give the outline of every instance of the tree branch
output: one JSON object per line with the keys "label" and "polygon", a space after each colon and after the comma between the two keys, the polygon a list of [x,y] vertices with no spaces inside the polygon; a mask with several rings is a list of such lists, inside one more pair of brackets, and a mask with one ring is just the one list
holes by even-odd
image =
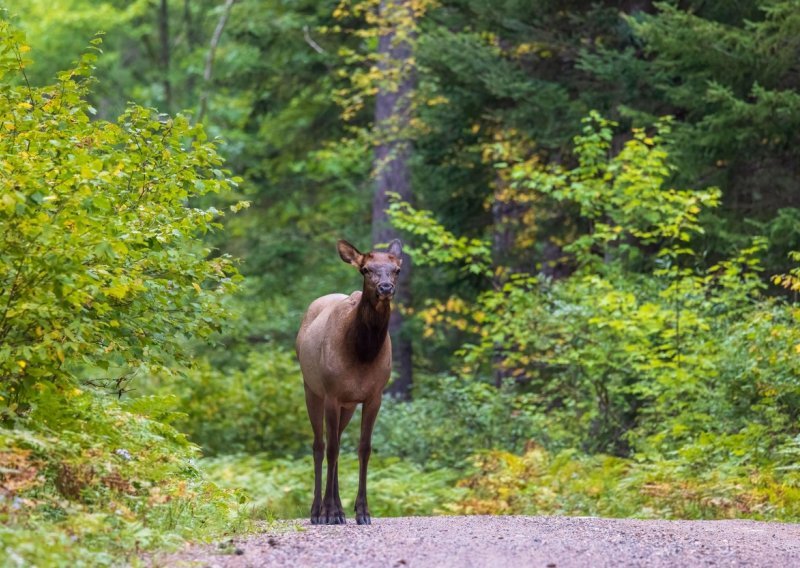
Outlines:
{"label": "tree branch", "polygon": [[320,46],[310,35],[309,29],[308,25],[303,25],[303,32],[304,38],[307,44],[314,49],[317,53],[322,54],[326,53],[325,49]]}

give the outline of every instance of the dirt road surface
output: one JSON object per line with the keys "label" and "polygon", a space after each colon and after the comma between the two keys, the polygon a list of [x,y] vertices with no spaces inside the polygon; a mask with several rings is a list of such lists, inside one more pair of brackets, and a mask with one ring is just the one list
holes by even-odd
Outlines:
{"label": "dirt road surface", "polygon": [[511,516],[503,517],[467,516],[374,519],[372,526],[359,526],[350,518],[346,526],[313,526],[303,521],[284,525],[265,533],[212,546],[194,547],[173,555],[157,557],[152,566],[195,566],[228,568],[263,567],[388,567],[392,568],[445,567],[493,567],[504,568],[527,567],[556,568],[581,567],[685,567],[702,566],[721,567],[736,566],[782,568],[800,567],[800,525],[743,521],[649,521],[622,519]]}

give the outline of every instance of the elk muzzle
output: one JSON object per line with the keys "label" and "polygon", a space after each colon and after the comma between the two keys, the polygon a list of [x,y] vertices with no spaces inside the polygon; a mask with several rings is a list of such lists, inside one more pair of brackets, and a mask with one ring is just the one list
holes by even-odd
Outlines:
{"label": "elk muzzle", "polygon": [[394,293],[394,284],[387,282],[382,282],[377,285],[377,292],[379,297],[383,299],[384,298],[391,297]]}

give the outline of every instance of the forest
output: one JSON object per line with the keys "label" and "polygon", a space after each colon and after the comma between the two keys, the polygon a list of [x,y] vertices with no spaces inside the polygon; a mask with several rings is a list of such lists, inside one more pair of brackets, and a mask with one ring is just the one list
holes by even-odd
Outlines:
{"label": "forest", "polygon": [[[137,565],[142,554],[254,531],[277,519],[307,518],[313,489],[311,435],[294,341],[305,307],[322,294],[357,290],[361,277],[337,257],[336,241],[343,238],[365,251],[400,237],[406,256],[390,329],[394,347],[393,375],[375,428],[369,495],[373,516],[473,514],[580,515],[658,519],[746,519],[800,521],[800,0],[316,0],[0,0],[0,559],[7,566]],[[357,484],[358,414],[343,438],[340,473],[344,508],[351,513]]]}

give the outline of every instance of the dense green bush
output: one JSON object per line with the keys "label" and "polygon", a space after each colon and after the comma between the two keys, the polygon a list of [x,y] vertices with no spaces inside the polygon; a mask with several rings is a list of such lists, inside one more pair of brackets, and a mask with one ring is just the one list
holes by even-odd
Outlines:
{"label": "dense green bush", "polygon": [[246,453],[265,452],[276,457],[293,456],[310,451],[312,438],[305,405],[303,385],[299,367],[294,354],[278,349],[251,352],[243,369],[217,369],[202,361],[182,380],[165,384],[158,391],[174,393],[179,401],[179,407],[184,416],[175,424],[208,453]]}
{"label": "dense green bush", "polygon": [[156,373],[174,380],[184,374],[192,356],[190,341],[209,338],[226,315],[221,301],[237,276],[227,256],[213,256],[200,237],[218,226],[219,210],[195,206],[200,195],[229,189],[235,182],[220,168],[222,161],[199,127],[182,116],[171,118],[132,104],[116,123],[92,119],[93,109],[86,101],[97,41],[74,69],[60,73],[56,85],[32,87],[25,73],[29,49],[21,34],[0,20],[0,255],[0,564],[16,566],[80,566],[117,565],[125,554],[132,560],[138,552],[242,528],[238,510],[240,496],[206,482],[194,463],[200,451],[169,424],[175,401],[149,397],[119,400],[135,381]]}
{"label": "dense green bush", "polygon": [[[583,133],[575,138],[576,167],[544,166],[536,159],[498,164],[511,193],[529,202],[580,209],[588,223],[576,228],[562,250],[574,269],[568,277],[553,281],[543,276],[498,269],[496,273],[509,275],[502,284],[471,303],[454,299],[442,306],[432,306],[425,317],[430,328],[442,321],[472,334],[460,350],[466,364],[465,374],[497,372],[513,375],[533,395],[525,411],[533,416],[546,416],[585,451],[644,456],[651,460],[673,459],[705,436],[733,439],[755,427],[764,434],[761,438],[749,438],[742,451],[770,456],[799,433],[800,377],[798,310],[788,301],[768,296],[759,260],[767,244],[760,238],[730,258],[709,262],[703,258],[701,212],[719,202],[717,190],[679,190],[669,187],[671,168],[664,143],[669,123],[662,123],[653,135],[639,129],[616,155],[611,150],[614,125],[594,114],[587,119]],[[430,215],[396,203],[392,213],[402,227],[426,238],[433,234]],[[445,260],[463,262],[472,243],[452,238],[445,244],[465,251],[448,251]],[[422,262],[438,262],[436,241],[415,250]],[[775,279],[791,289],[797,277],[791,274]],[[540,441],[557,450],[544,435]]]}
{"label": "dense green bush", "polygon": [[29,86],[24,76],[28,49],[21,34],[0,20],[0,131],[0,235],[0,399],[2,416],[24,409],[28,393],[44,380],[65,386],[79,382],[107,385],[120,392],[135,375],[180,373],[181,365],[189,360],[186,338],[207,338],[218,326],[223,313],[219,302],[236,274],[227,256],[211,257],[199,237],[218,226],[219,210],[191,206],[195,197],[229,189],[235,182],[220,168],[222,160],[199,126],[193,126],[186,116],[169,117],[133,105],[114,123],[91,119],[94,109],[86,102],[95,52],[85,54],[76,68],[60,73],[57,84],[39,88]]}
{"label": "dense green bush", "polygon": [[553,442],[554,446],[562,443],[563,428],[557,424],[551,424],[545,415],[532,412],[535,408],[533,396],[518,393],[516,386],[507,383],[500,388],[486,382],[461,379],[450,376],[428,378],[418,385],[414,399],[407,403],[387,399],[382,406],[373,439],[374,452],[379,455],[401,457],[432,471],[440,467],[462,469],[470,456],[481,450],[501,448],[514,452],[521,452],[531,440]]}

